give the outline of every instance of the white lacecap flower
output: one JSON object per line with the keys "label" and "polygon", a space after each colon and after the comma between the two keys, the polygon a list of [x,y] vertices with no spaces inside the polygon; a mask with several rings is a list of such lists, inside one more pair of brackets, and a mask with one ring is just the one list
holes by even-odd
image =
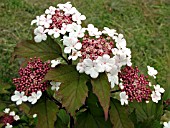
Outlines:
{"label": "white lacecap flower", "polygon": [[123,83],[119,83],[120,90],[121,88],[123,91],[124,88]]}
{"label": "white lacecap flower", "polygon": [[33,114],[33,118],[36,118],[37,116],[37,114]]}
{"label": "white lacecap flower", "polygon": [[153,77],[155,78],[153,79],[155,79],[158,72],[157,73],[157,69],[156,71],[153,67],[147,66],[148,70],[148,75],[149,75]]}
{"label": "white lacecap flower", "polygon": [[50,84],[52,85],[51,90],[53,90],[58,91],[61,84],[61,82],[57,82],[51,81]]}
{"label": "white lacecap flower", "polygon": [[81,62],[77,64],[76,69],[80,72],[78,73],[83,73],[85,70],[85,66],[84,62]]}
{"label": "white lacecap flower", "polygon": [[38,20],[40,20],[39,23],[40,25],[46,27],[44,28],[49,28],[51,23],[52,23],[52,18],[51,20],[52,16],[53,15],[45,15],[47,16],[43,15],[39,17],[41,18]]}
{"label": "white lacecap flower", "polygon": [[164,127],[162,128],[170,128],[170,121],[168,122],[164,122],[163,125]]}
{"label": "white lacecap flower", "polygon": [[104,72],[103,68],[101,64],[96,62],[96,60],[86,59],[82,60],[84,61],[85,69],[84,68],[85,73],[89,75],[93,78],[97,78],[100,72]]}
{"label": "white lacecap flower", "polygon": [[11,124],[7,123],[5,127],[6,128],[12,128],[13,126]]}
{"label": "white lacecap flower", "polygon": [[120,99],[121,105],[128,104],[128,94],[127,96],[125,91],[123,92],[121,92],[120,95]]}
{"label": "white lacecap flower", "polygon": [[71,60],[77,60],[77,58],[82,56],[81,53],[81,51],[73,50],[72,51],[72,56],[71,54],[68,58],[69,60],[73,59]]}
{"label": "white lacecap flower", "polygon": [[12,101],[15,101],[17,105],[19,105],[23,103],[21,102],[26,102],[27,100],[27,96],[25,96],[25,92],[23,92],[15,91],[13,96],[11,98]]}
{"label": "white lacecap flower", "polygon": [[11,108],[6,108],[4,111],[4,113],[9,113],[10,109]]}
{"label": "white lacecap flower", "polygon": [[68,36],[64,36],[63,39],[63,45],[67,46],[64,48],[64,53],[71,53],[71,51],[78,50],[80,50],[82,46],[82,44],[78,42],[77,36],[76,38],[75,35],[74,36],[71,32],[69,35],[69,38]]}
{"label": "white lacecap flower", "polygon": [[11,116],[15,116],[15,112],[13,111],[12,111],[8,114]]}
{"label": "white lacecap flower", "polygon": [[153,102],[158,103],[159,100],[161,100],[161,94],[159,93],[154,92],[156,91],[152,91],[151,97]]}
{"label": "white lacecap flower", "polygon": [[39,43],[40,42],[44,40],[44,42],[47,38],[47,35],[45,34],[44,29],[42,26],[38,26],[34,31],[35,37],[34,38],[35,42]]}
{"label": "white lacecap flower", "polygon": [[97,39],[98,37],[99,39],[100,35],[102,35],[102,32],[97,30],[99,29],[97,28],[95,28],[93,24],[88,24],[87,28],[86,29],[88,32],[90,36],[96,36]]}
{"label": "white lacecap flower", "polygon": [[14,120],[18,121],[20,118],[18,115],[16,115],[12,118],[14,118]]}
{"label": "white lacecap flower", "polygon": [[118,32],[117,34],[115,29],[109,29],[108,27],[104,27],[104,30],[101,32],[104,34],[108,34],[110,37],[115,38],[115,35],[118,35]]}
{"label": "white lacecap flower", "polygon": [[41,95],[42,97],[42,92],[41,91],[37,91],[37,93],[33,92],[31,95],[31,96],[28,97],[28,101],[32,103],[30,104],[35,104],[36,103],[39,98],[40,100]]}
{"label": "white lacecap flower", "polygon": [[40,17],[41,16],[36,16],[36,19],[35,19],[31,21],[31,25],[32,25],[36,23],[37,27],[39,25]]}
{"label": "white lacecap flower", "polygon": [[101,57],[100,55],[96,60],[96,62],[101,64],[104,71],[109,72],[111,71],[113,66],[115,63],[115,62],[114,58],[109,58],[111,57],[107,54],[105,54]]}
{"label": "white lacecap flower", "polygon": [[164,88],[160,87],[160,85],[158,84],[156,85],[154,85],[155,92],[158,93],[164,93],[165,92]]}
{"label": "white lacecap flower", "polygon": [[113,65],[112,68],[108,74],[107,72],[108,80],[111,84],[111,88],[114,88],[115,85],[118,85],[119,81],[118,74],[118,69],[116,65]]}
{"label": "white lacecap flower", "polygon": [[81,24],[82,22],[81,21],[86,19],[85,15],[81,15],[81,13],[77,12],[76,13],[72,15],[72,20],[77,22],[77,24]]}
{"label": "white lacecap flower", "polygon": [[50,6],[48,10],[47,8],[45,11],[46,14],[54,15],[56,10],[56,8],[52,6]]}
{"label": "white lacecap flower", "polygon": [[54,67],[60,64],[61,63],[60,60],[51,60],[51,67]]}
{"label": "white lacecap flower", "polygon": [[118,49],[122,49],[126,48],[126,41],[123,37],[123,34],[118,34],[117,38],[115,38],[116,46]]}

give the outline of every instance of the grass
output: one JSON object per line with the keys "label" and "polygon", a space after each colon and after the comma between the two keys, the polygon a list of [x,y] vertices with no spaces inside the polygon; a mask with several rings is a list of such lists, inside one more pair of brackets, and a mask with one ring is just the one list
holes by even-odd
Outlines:
{"label": "grass", "polygon": [[[142,71],[146,73],[146,66],[150,65],[156,68],[159,72],[157,81],[160,85],[165,86],[170,85],[170,50],[170,13],[169,15],[170,9],[169,2],[166,0],[71,0],[72,4],[82,13],[86,15],[87,19],[85,24],[91,23],[100,28],[101,29],[106,26],[116,29],[120,33],[124,34],[127,41],[127,45],[132,51],[132,57],[133,65],[139,67]],[[16,44],[18,42],[22,39],[27,39],[31,38],[31,34],[33,27],[29,24],[37,15],[41,15],[44,11],[47,8],[51,5],[55,6],[59,3],[63,3],[67,0],[1,0],[0,7],[0,15],[1,19],[0,26],[1,29],[0,34],[0,50],[1,54],[0,61],[0,81],[7,83],[11,83],[11,79],[17,75],[17,71],[19,67],[18,60],[10,63],[10,59],[12,51]]]}

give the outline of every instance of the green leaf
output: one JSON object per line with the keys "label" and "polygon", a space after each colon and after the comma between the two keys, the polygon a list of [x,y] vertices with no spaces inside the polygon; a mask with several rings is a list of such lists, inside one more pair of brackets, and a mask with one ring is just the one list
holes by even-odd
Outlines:
{"label": "green leaf", "polygon": [[69,124],[70,117],[69,116],[64,109],[60,109],[58,115],[64,124]]}
{"label": "green leaf", "polygon": [[136,124],[135,128],[162,128],[162,124],[160,124],[160,121],[156,120],[148,120],[150,121],[146,120],[148,121],[141,122],[137,124]]}
{"label": "green leaf", "polygon": [[59,45],[59,44],[56,43],[52,38],[48,37],[48,39],[44,42],[39,43],[35,43],[34,41],[29,40],[18,43],[16,47],[14,49],[13,58],[17,57],[22,58],[20,57],[28,58],[35,57],[35,56],[40,58],[44,61],[55,59],[58,57],[61,57],[62,53],[61,49]]}
{"label": "green leaf", "polygon": [[99,78],[93,79],[91,80],[93,91],[96,95],[97,96],[102,107],[104,111],[105,117],[106,120],[108,117],[108,111],[110,104],[110,85],[108,81],[108,79],[105,73],[102,74],[101,74],[97,77]]}
{"label": "green leaf", "polygon": [[87,75],[83,74],[79,74],[77,71],[75,66],[71,65],[60,65],[56,68],[48,71],[48,72],[45,77],[45,80],[49,80],[58,81],[62,83],[58,92],[58,94],[61,98],[62,100],[62,104],[66,109],[67,111],[73,115],[75,114],[75,110],[79,109],[85,102],[85,100],[88,94],[88,89],[86,85],[86,81],[87,82],[89,77]]}
{"label": "green leaf", "polygon": [[152,102],[151,100],[149,103],[141,102],[143,103],[134,102],[130,104],[131,107],[135,109],[136,113],[137,119],[138,122],[142,122],[146,120],[150,120],[154,119],[155,120],[160,120],[160,118],[163,113],[163,108],[162,101],[158,101],[160,102],[158,103],[157,104]]}
{"label": "green leaf", "polygon": [[41,99],[31,108],[30,113],[30,114],[34,115],[32,114],[37,114],[38,121],[37,126],[39,128],[53,128],[54,126],[54,124],[57,118],[58,107],[55,103],[51,101],[44,96],[45,97],[41,97]]}
{"label": "green leaf", "polygon": [[130,119],[128,115],[128,113],[126,107],[121,105],[119,101],[114,99],[111,99],[111,103],[110,116],[111,121],[114,126],[114,128],[134,128],[134,125]]}
{"label": "green leaf", "polygon": [[109,121],[105,121],[104,116],[94,116],[91,112],[87,110],[88,111],[83,112],[78,115],[77,120],[75,127],[76,128],[111,128],[112,126],[110,122]]}
{"label": "green leaf", "polygon": [[4,83],[0,81],[0,94],[10,93],[6,90],[8,89],[12,86],[9,84]]}

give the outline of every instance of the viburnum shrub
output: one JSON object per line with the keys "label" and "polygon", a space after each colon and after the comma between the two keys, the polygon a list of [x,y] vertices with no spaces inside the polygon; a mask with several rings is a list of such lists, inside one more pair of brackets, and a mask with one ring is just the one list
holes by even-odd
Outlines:
{"label": "viburnum shrub", "polygon": [[[0,120],[3,127],[8,128],[19,125],[42,128],[74,128],[132,128],[142,128],[146,127],[151,128],[156,128],[164,126],[164,128],[170,128],[170,120],[160,121],[160,119],[163,114],[163,103],[161,98],[165,90],[156,82],[156,75],[159,73],[153,67],[147,66],[148,75],[142,73],[137,66],[134,66],[131,61],[131,49],[127,47],[126,41],[123,35],[117,32],[116,30],[105,27],[101,30],[92,24],[82,25],[82,22],[86,19],[85,15],[81,14],[76,8],[72,6],[70,2],[63,4],[58,4],[56,8],[51,6],[41,15],[36,17],[30,24],[35,26],[33,40],[22,41],[15,46],[13,57],[22,58],[23,63],[20,69],[18,78],[12,79],[16,89],[12,92],[11,99],[20,108],[18,112],[22,116],[21,118],[13,113],[9,113],[10,109],[6,108]],[[168,106],[170,101],[168,99],[164,104]]]}

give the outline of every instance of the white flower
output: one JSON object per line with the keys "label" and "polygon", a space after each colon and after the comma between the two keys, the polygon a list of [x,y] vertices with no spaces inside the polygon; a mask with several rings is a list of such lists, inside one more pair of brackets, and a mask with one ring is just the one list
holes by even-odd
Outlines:
{"label": "white flower", "polygon": [[86,67],[84,63],[85,62],[81,62],[77,64],[76,69],[80,72],[78,73],[83,73],[85,71],[85,67]]}
{"label": "white flower", "polygon": [[150,101],[146,101],[147,105],[149,102]]}
{"label": "white flower", "polygon": [[113,58],[109,58],[111,57],[107,54],[104,54],[102,57],[100,56],[95,60],[102,65],[104,71],[109,72],[110,72],[114,64],[115,64],[115,60]]}
{"label": "white flower", "polygon": [[63,23],[61,28],[60,33],[64,35],[66,33],[67,29],[67,25],[64,23]]}
{"label": "white flower", "polygon": [[119,35],[115,38],[116,46],[118,49],[122,49],[126,48],[126,41],[123,37],[123,34],[117,34]]}
{"label": "white flower", "polygon": [[40,100],[41,95],[42,97],[42,92],[41,91],[37,91],[37,93],[33,92],[31,95],[31,96],[28,97],[28,101],[32,103],[30,104],[35,104],[36,103],[39,98]]}
{"label": "white flower", "polygon": [[47,29],[43,32],[45,33],[49,33],[47,34],[51,36],[52,35],[55,37],[53,38],[58,38],[60,35],[60,30],[58,28],[54,27],[53,29]]}
{"label": "white flower", "polygon": [[82,44],[78,42],[78,40],[75,36],[75,34],[74,36],[71,32],[69,35],[69,37],[65,36],[63,38],[63,45],[67,46],[64,48],[64,53],[71,53],[71,51],[78,50],[80,50],[82,46]]}
{"label": "white flower", "polygon": [[158,103],[159,100],[161,100],[161,94],[159,93],[154,92],[156,91],[152,91],[151,97],[153,102]]}
{"label": "white flower", "polygon": [[47,39],[47,35],[45,34],[44,29],[42,26],[38,26],[34,31],[35,37],[34,38],[35,42],[39,43],[40,42],[43,40],[45,41]]}
{"label": "white flower", "polygon": [[51,23],[52,23],[52,18],[51,20],[52,16],[53,15],[46,15],[48,16],[43,15],[41,17],[40,15],[39,24],[40,25],[46,27],[44,28],[49,28]]}
{"label": "white flower", "polygon": [[128,94],[127,96],[125,91],[123,92],[121,92],[120,95],[120,99],[121,105],[128,104]]}
{"label": "white flower", "polygon": [[77,24],[81,24],[82,22],[81,21],[86,19],[85,15],[80,15],[82,14],[78,12],[72,15],[72,20],[77,22]]}
{"label": "white flower", "polygon": [[99,38],[102,33],[100,30],[99,32],[97,27],[96,29],[93,24],[88,24],[88,28],[86,29],[88,32],[90,36],[96,36],[96,38]]}
{"label": "white flower", "polygon": [[9,113],[10,109],[11,108],[6,108],[4,111],[4,113]]}
{"label": "white flower", "polygon": [[5,127],[6,128],[12,128],[13,126],[8,123],[7,123]]}
{"label": "white flower", "polygon": [[61,63],[60,60],[51,60],[51,67],[54,67],[60,64]]}
{"label": "white flower", "polygon": [[58,91],[61,84],[61,82],[57,82],[51,81],[50,84],[52,85],[51,90],[55,90]]}
{"label": "white flower", "polygon": [[119,85],[120,89],[124,89],[123,83],[119,83]]}
{"label": "white flower", "polygon": [[37,116],[37,114],[35,114],[34,113],[33,118],[36,118]]}
{"label": "white flower", "polygon": [[15,116],[15,112],[13,111],[8,114],[11,116]]}
{"label": "white flower", "polygon": [[35,19],[31,21],[31,25],[33,25],[35,22],[37,26],[39,25],[40,17],[41,16],[36,16],[36,19]]}
{"label": "white flower", "polygon": [[56,8],[52,6],[50,6],[48,10],[47,8],[45,11],[46,14],[54,15],[56,10]]}
{"label": "white flower", "polygon": [[147,66],[148,70],[148,75],[149,75],[153,77],[155,78],[153,79],[155,79],[158,72],[157,73],[157,69],[156,71],[153,67]]}
{"label": "white flower", "polygon": [[20,119],[21,118],[17,115],[15,115],[14,117],[14,121],[15,119],[16,121]]}
{"label": "white flower", "polygon": [[71,54],[68,58],[70,61],[70,59],[75,60],[79,57],[83,56],[81,55],[81,51],[73,50],[72,51],[72,56]]}
{"label": "white flower", "polygon": [[107,73],[109,83],[110,81],[111,83],[111,88],[114,88],[115,84],[118,85],[119,81],[118,74],[118,70],[116,65],[113,65],[112,68],[109,73]]}
{"label": "white flower", "polygon": [[170,128],[170,120],[169,122],[165,122],[163,123],[164,127],[162,128]]}
{"label": "white flower", "polygon": [[116,37],[113,35],[117,35],[117,34],[115,29],[109,29],[108,27],[104,27],[104,31],[103,29],[102,33],[107,34],[111,37],[114,38]]}
{"label": "white flower", "polygon": [[23,95],[25,94],[25,92],[21,92],[21,94],[19,91],[15,91],[13,96],[11,98],[12,101],[16,101],[16,104],[19,105],[23,102],[27,101],[27,96]]}
{"label": "white flower", "polygon": [[68,11],[72,8],[72,4],[71,6],[70,2],[68,2],[64,4],[60,4],[56,5],[60,8],[58,9],[65,11],[67,14],[67,10]]}
{"label": "white flower", "polygon": [[160,85],[157,84],[156,86],[154,85],[155,92],[158,93],[164,93],[165,92],[164,88],[161,88]]}
{"label": "white flower", "polygon": [[99,72],[104,72],[104,71],[101,64],[96,62],[95,60],[88,59],[84,59],[85,69],[85,73],[89,75],[93,78],[97,78],[99,74]]}

